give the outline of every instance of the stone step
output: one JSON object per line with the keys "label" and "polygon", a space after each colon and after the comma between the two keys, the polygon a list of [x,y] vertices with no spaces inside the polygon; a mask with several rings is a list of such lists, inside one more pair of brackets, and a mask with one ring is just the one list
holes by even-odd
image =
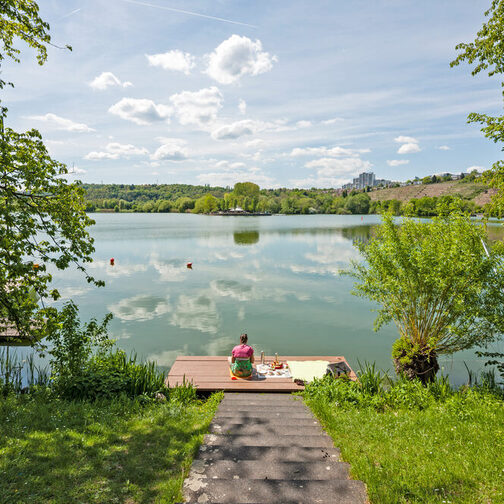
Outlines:
{"label": "stone step", "polygon": [[248,418],[244,420],[243,416],[238,416],[234,417],[224,417],[212,420],[212,424],[235,426],[242,425],[263,425],[266,429],[270,426],[282,425],[289,426],[296,426],[303,430],[305,426],[320,426],[320,423],[314,418],[290,418],[276,417],[271,418],[265,417]]}
{"label": "stone step", "polygon": [[285,462],[269,461],[265,462],[261,460],[253,461],[246,460],[242,461],[224,460],[214,461],[196,460],[192,466],[189,478],[194,478],[204,475],[208,479],[223,479],[236,480],[240,479],[261,480],[267,479],[272,480],[314,480],[349,479],[349,464],[341,462]]}
{"label": "stone step", "polygon": [[282,405],[297,404],[304,404],[302,397],[298,396],[281,396],[276,398],[248,397],[243,397],[232,399],[226,397],[221,401],[220,405],[240,405],[245,404],[260,406]]}
{"label": "stone step", "polygon": [[291,399],[297,397],[301,397],[288,393],[262,393],[256,392],[252,393],[240,392],[226,392],[224,395],[224,399],[228,400],[255,399],[276,399],[280,400],[285,399]]}
{"label": "stone step", "polygon": [[277,401],[269,400],[261,401],[263,400],[245,401],[229,401],[223,400],[218,407],[223,408],[232,408],[239,409],[248,407],[259,408],[265,408],[269,409],[276,408],[281,408],[293,406],[294,407],[299,407],[306,406],[304,402],[299,400],[287,400]]}
{"label": "stone step", "polygon": [[335,462],[340,461],[340,450],[334,447],[326,448],[303,447],[295,446],[286,447],[264,446],[235,446],[231,445],[221,446],[209,446],[201,445],[196,460],[208,460],[212,461],[223,460],[230,460],[234,461],[245,460],[258,460],[267,462],[271,461],[286,462]]}
{"label": "stone step", "polygon": [[235,410],[231,411],[222,411],[219,409],[214,417],[215,418],[233,418],[245,420],[251,418],[263,418],[270,419],[274,418],[289,419],[310,419],[314,420],[315,418],[309,410],[297,410],[285,412],[266,410],[261,410],[240,412]]}
{"label": "stone step", "polygon": [[209,432],[213,434],[238,435],[249,435],[260,436],[264,434],[289,435],[299,435],[301,431],[305,435],[320,435],[324,433],[322,429],[318,424],[304,425],[301,428],[298,424],[285,425],[285,423],[268,424],[246,423],[212,422],[209,428]]}
{"label": "stone step", "polygon": [[304,411],[309,412],[310,410],[301,402],[297,402],[291,401],[293,402],[277,405],[279,404],[274,404],[270,405],[264,404],[257,406],[253,404],[241,404],[241,403],[234,405],[220,403],[218,411],[220,412],[227,411],[241,412],[258,411],[266,413],[286,413]]}
{"label": "stone step", "polygon": [[266,432],[261,435],[243,435],[211,434],[205,435],[204,442],[207,446],[265,446],[291,447],[295,446],[302,447],[312,447],[316,448],[326,447],[330,448],[334,446],[332,440],[329,436],[320,434],[316,435],[280,435]]}
{"label": "stone step", "polygon": [[367,500],[365,485],[361,481],[345,480],[319,481],[291,480],[235,480],[231,483],[228,479],[212,479],[202,478],[189,480],[184,483],[184,495],[186,502],[230,504],[249,504],[253,503],[274,504],[280,503],[285,504],[297,503],[310,504],[365,504]]}

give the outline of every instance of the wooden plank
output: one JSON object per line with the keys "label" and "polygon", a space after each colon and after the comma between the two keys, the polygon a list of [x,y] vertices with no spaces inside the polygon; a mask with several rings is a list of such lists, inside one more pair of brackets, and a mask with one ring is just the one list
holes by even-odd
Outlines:
{"label": "wooden plank", "polygon": [[[272,378],[249,380],[231,380],[228,364],[228,356],[178,356],[167,377],[168,386],[175,386],[184,382],[191,383],[201,391],[212,391],[216,390],[235,391],[270,391],[289,392],[302,390],[305,388],[296,384],[289,378]],[[279,356],[280,361],[294,360],[298,361],[315,360],[325,360],[332,363],[343,362],[348,365],[346,359],[342,356]],[[351,379],[357,379],[352,369],[350,375]],[[266,361],[272,361],[275,357],[267,356]]]}
{"label": "wooden plank", "polygon": [[[343,356],[289,356],[279,355],[279,360],[303,360],[301,361],[310,360],[328,360],[334,362],[345,360]],[[228,358],[228,356],[178,356],[176,361],[200,361],[204,362],[213,361],[226,361]],[[274,360],[275,356],[265,356],[265,360]],[[256,354],[256,361],[258,361],[258,357]]]}

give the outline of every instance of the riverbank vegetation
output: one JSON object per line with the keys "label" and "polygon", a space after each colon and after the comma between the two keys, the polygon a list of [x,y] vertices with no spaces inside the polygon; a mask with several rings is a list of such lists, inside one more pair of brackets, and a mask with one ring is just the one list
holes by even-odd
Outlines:
{"label": "riverbank vegetation", "polygon": [[[486,199],[476,199],[488,192],[488,188],[482,181],[467,178],[454,182],[438,183],[434,185],[415,185],[386,189],[354,191],[345,191],[334,189],[261,189],[254,184],[245,182],[238,184],[249,188],[256,187],[248,193],[231,188],[174,184],[144,185],[106,184],[84,184],[87,212],[133,212],[156,213],[179,212],[208,213],[228,210],[237,206],[247,211],[289,214],[377,214],[391,212],[395,215],[408,215],[424,217],[440,215],[446,206],[455,204],[464,211],[473,214],[488,211],[489,215],[499,215],[487,205]],[[422,190],[422,186],[430,189]],[[423,193],[434,194],[430,196]]]}
{"label": "riverbank vegetation", "polygon": [[44,352],[48,358],[48,365],[37,364],[37,356],[33,354],[22,360],[16,356],[15,350],[7,347],[0,352],[0,477],[0,503],[56,503],[79,502],[93,503],[142,502],[174,503],[182,499],[182,484],[221,398],[220,394],[215,394],[205,401],[197,399],[195,388],[189,385],[167,388],[166,375],[151,362],[139,362],[134,354],[129,356],[115,347],[107,332],[108,316],[100,323],[93,320],[81,325],[76,305],[69,303],[62,308],[58,330],[48,339]]}
{"label": "riverbank vegetation", "polygon": [[368,365],[362,372],[358,372],[359,382],[326,377],[307,386],[305,400],[341,450],[343,460],[351,464],[352,477],[366,482],[371,504],[428,503],[451,503],[464,504],[504,502],[504,395],[491,372],[484,374],[478,383],[453,389],[446,378],[439,377],[427,384],[402,378],[393,380]]}
{"label": "riverbank vegetation", "polygon": [[466,215],[455,212],[426,222],[405,218],[398,227],[390,214],[385,216],[374,237],[367,241],[356,241],[355,246],[360,253],[361,261],[353,261],[350,269],[345,272],[355,278],[353,294],[370,299],[380,305],[374,327],[376,331],[385,324],[394,323],[398,331],[398,338],[393,345],[392,358],[397,372],[424,382],[432,380],[439,369],[437,359],[439,354],[452,354],[459,351],[487,345],[501,337],[504,332],[504,258],[501,242],[491,247],[486,245],[487,238],[483,226],[476,226]]}

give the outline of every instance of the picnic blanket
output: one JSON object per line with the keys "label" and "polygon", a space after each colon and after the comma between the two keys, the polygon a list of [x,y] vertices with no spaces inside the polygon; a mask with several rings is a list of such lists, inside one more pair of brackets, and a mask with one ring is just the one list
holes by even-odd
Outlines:
{"label": "picnic blanket", "polygon": [[329,363],[329,361],[321,360],[317,360],[313,361],[287,361],[293,379],[296,380],[297,379],[302,380],[306,382],[311,382],[315,378],[320,378],[324,376],[326,372],[327,366]]}
{"label": "picnic blanket", "polygon": [[266,379],[275,378],[290,378],[292,377],[291,373],[289,369],[284,367],[284,368],[277,370],[271,370],[268,365],[261,364],[257,364],[256,369],[258,378],[268,378]]}

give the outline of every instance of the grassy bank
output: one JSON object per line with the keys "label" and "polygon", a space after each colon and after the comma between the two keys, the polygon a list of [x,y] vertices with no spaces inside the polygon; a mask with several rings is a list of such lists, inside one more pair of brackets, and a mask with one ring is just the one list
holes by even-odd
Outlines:
{"label": "grassy bank", "polygon": [[205,402],[195,402],[185,405],[174,399],[166,403],[149,402],[145,404],[138,400],[122,399],[91,402],[73,402],[57,399],[48,399],[46,393],[0,398],[0,503],[101,503],[174,503],[181,499],[182,482],[218,404],[221,396],[215,395]]}
{"label": "grassy bank", "polygon": [[382,389],[367,391],[357,384],[347,385],[343,383],[331,389],[321,383],[306,392],[306,400],[342,452],[343,459],[351,464],[352,477],[366,482],[372,504],[424,503],[493,504],[504,502],[504,403],[498,393],[480,388],[452,391],[444,386],[423,390],[421,385],[398,384],[386,391]]}

